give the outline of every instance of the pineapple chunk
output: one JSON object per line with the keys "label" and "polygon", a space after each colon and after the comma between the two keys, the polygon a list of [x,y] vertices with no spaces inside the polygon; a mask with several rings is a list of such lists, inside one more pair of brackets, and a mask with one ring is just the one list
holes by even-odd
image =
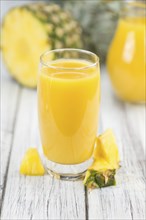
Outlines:
{"label": "pineapple chunk", "polygon": [[119,168],[119,161],[120,159],[118,149],[114,135],[111,129],[108,129],[108,130],[98,137],[96,143],[96,147],[93,153],[93,156],[94,160],[92,165],[88,168],[84,181],[84,185],[85,185],[89,188],[93,188],[100,187],[98,188],[114,185],[116,184],[115,176],[116,172],[117,171],[115,170]]}
{"label": "pineapple chunk", "polygon": [[119,162],[120,160],[118,148],[117,146],[115,137],[112,130],[111,129],[107,129],[102,135],[98,136],[96,144],[96,147],[93,153],[93,156],[95,160],[97,160],[102,157],[103,158],[111,165],[112,165],[113,169],[115,169],[119,168]]}
{"label": "pineapple chunk", "polygon": [[31,176],[44,175],[45,171],[43,165],[42,165],[40,157],[38,152],[37,149],[33,148],[29,148],[26,153],[21,163],[20,170],[20,174],[29,175]]}

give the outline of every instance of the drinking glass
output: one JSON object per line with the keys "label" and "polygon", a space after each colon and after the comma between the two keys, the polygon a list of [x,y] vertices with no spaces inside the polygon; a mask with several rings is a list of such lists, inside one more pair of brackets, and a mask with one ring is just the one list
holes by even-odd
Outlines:
{"label": "drinking glass", "polygon": [[38,77],[38,111],[40,132],[43,151],[45,159],[45,165],[48,172],[55,177],[67,180],[74,180],[82,177],[83,174],[91,163],[92,153],[94,148],[97,132],[100,93],[100,81],[99,58],[93,53],[88,51],[77,49],[55,49],[57,50],[48,51],[41,55],[40,62],[40,69]]}

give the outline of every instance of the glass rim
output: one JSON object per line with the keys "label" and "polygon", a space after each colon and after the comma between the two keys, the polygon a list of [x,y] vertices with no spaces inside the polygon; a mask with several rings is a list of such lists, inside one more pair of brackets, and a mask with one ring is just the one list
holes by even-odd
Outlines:
{"label": "glass rim", "polygon": [[[68,48],[60,48],[62,49],[58,49],[48,50],[42,53],[40,57],[40,63],[45,66],[53,69],[60,70],[82,70],[90,68],[96,66],[98,63],[99,65],[99,57],[94,53],[90,51],[82,49]],[[58,67],[51,65],[51,62],[47,63],[49,62],[44,62],[43,57],[49,54],[57,52],[62,52],[65,51],[74,51],[85,54],[90,55],[95,58],[95,62],[92,63],[86,66],[82,67],[67,68],[65,67]]]}

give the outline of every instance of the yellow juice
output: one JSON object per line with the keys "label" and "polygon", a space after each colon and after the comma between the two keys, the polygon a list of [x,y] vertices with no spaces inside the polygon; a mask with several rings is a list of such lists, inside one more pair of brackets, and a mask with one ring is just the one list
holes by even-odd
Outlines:
{"label": "yellow juice", "polygon": [[[98,113],[99,107],[100,85],[99,67],[95,66],[88,68],[84,68],[92,64],[84,60],[68,59],[59,59],[56,61],[51,63],[51,66],[58,67],[64,67],[64,69],[51,68],[47,67],[42,67],[38,80],[38,105],[39,115],[40,131],[43,149],[45,156],[51,161],[62,164],[79,164],[91,158],[97,132]],[[79,70],[72,68],[82,68]]]}
{"label": "yellow juice", "polygon": [[146,77],[145,79],[146,73],[146,38],[145,34],[146,24],[146,19],[143,17],[129,17],[120,19],[116,33],[108,53],[107,65],[111,80],[114,88],[118,96],[122,99],[127,101],[136,102],[144,102],[146,99]]}

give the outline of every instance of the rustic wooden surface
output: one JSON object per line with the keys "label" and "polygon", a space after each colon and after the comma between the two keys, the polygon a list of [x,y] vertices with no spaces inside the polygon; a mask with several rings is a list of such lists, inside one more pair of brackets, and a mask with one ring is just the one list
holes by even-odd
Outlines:
{"label": "rustic wooden surface", "polygon": [[129,220],[135,219],[136,220],[145,219],[145,183],[144,174],[145,170],[144,166],[145,162],[144,152],[145,144],[145,105],[139,105],[125,104],[117,99],[114,95],[105,68],[102,68],[102,81],[101,85],[102,94],[101,98],[100,125],[99,131],[101,132],[108,128],[113,128],[116,135],[122,160],[122,166],[117,175],[117,186],[89,191],[85,189],[81,181],[73,182],[65,182],[54,179],[47,175],[43,177],[27,177],[19,175],[19,168],[21,160],[26,150],[30,146],[40,146],[37,117],[36,98],[36,90],[30,90],[22,87],[9,77],[7,72],[1,62],[1,72],[2,74],[1,81],[1,169],[0,198],[1,214],[1,220],[12,219],[18,220],[27,219],[41,220],[45,219],[56,220],[93,220],[100,219],[120,220],[124,219]]}

